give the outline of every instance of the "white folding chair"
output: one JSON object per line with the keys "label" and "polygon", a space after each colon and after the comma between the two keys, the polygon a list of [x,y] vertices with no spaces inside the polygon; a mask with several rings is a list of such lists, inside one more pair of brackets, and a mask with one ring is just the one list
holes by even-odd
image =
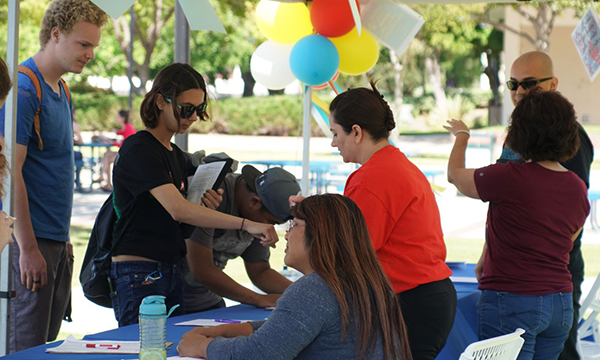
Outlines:
{"label": "white folding chair", "polygon": [[581,306],[580,315],[580,322],[584,317],[586,312],[590,310],[591,312],[580,325],[578,329],[578,347],[582,360],[600,359],[600,332],[598,323],[600,311],[600,273],[591,288],[589,293],[586,297]]}
{"label": "white folding chair", "polygon": [[519,328],[513,333],[508,334],[480,341],[470,344],[461,355],[459,360],[516,360],[524,342],[524,339],[520,336],[526,331]]}

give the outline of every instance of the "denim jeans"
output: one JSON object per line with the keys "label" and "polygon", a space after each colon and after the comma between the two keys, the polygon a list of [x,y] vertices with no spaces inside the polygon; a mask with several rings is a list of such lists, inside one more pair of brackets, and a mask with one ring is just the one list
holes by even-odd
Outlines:
{"label": "denim jeans", "polygon": [[522,336],[525,340],[521,351],[518,360],[538,359],[542,360],[554,360],[558,358],[573,322],[573,312],[572,293],[556,293],[540,296],[529,296],[483,289],[479,305],[479,339],[485,339],[513,332],[519,327],[527,331]]}
{"label": "denim jeans", "polygon": [[[184,306],[183,288],[179,265],[141,261],[112,262],[111,277],[114,291],[110,294],[115,314],[119,327],[132,324],[138,323],[139,307],[143,298],[150,295],[161,295],[166,297],[167,312],[175,305],[179,304],[181,306],[175,310],[172,315],[180,315],[185,313]],[[152,278],[147,277],[154,272]]]}

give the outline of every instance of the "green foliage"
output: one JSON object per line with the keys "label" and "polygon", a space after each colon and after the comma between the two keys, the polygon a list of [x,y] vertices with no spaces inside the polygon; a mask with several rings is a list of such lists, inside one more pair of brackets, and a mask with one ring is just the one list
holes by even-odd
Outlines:
{"label": "green foliage", "polygon": [[[194,125],[192,131],[202,133],[216,132],[230,134],[253,135],[268,135],[297,136],[301,133],[302,111],[302,96],[279,95],[275,96],[244,98],[232,98],[210,102],[209,109],[211,117],[210,121]],[[320,129],[313,123],[312,134],[320,134]]]}

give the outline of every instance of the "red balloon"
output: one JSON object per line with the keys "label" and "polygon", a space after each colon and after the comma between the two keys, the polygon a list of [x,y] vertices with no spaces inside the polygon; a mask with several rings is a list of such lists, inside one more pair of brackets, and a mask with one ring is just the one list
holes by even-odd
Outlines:
{"label": "red balloon", "polygon": [[[314,0],[310,8],[310,15],[312,24],[318,34],[328,37],[338,37],[344,35],[354,28],[355,24],[351,9],[349,0]],[[358,0],[355,0],[358,8],[360,9]]]}

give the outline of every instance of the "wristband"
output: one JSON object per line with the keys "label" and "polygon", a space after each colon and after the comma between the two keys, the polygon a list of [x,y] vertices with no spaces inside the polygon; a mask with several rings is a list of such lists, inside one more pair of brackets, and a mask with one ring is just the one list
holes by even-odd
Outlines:
{"label": "wristband", "polygon": [[242,228],[244,227],[244,223],[246,219],[244,218],[243,217],[241,225],[239,230],[241,231],[245,229]]}
{"label": "wristband", "polygon": [[460,129],[462,130],[457,130],[454,134],[456,137],[458,134],[459,133],[464,133],[470,136],[470,131],[468,130],[464,130]]}

